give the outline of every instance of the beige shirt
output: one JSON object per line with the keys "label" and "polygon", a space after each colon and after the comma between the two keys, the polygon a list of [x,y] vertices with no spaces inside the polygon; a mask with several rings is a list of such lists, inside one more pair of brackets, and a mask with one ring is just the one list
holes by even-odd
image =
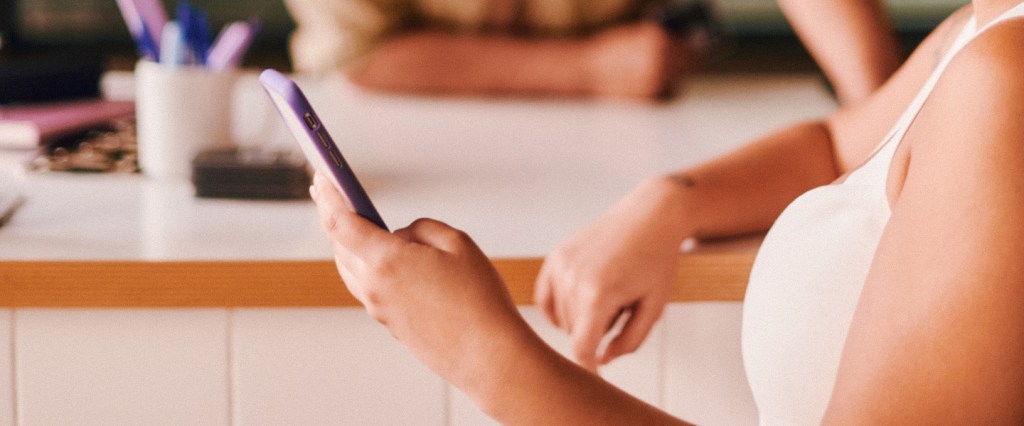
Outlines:
{"label": "beige shirt", "polygon": [[473,32],[487,30],[502,25],[500,8],[512,9],[518,28],[526,33],[541,36],[568,36],[621,21],[636,15],[649,0],[284,0],[298,25],[291,41],[291,52],[295,70],[307,72],[324,72],[339,68],[351,68],[377,44],[391,36],[418,24],[460,32]]}

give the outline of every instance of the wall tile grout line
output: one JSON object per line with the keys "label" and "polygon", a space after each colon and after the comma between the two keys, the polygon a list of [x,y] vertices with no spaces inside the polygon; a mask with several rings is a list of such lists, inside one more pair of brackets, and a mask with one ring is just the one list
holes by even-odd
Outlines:
{"label": "wall tile grout line", "polygon": [[20,424],[18,400],[18,390],[16,348],[16,310],[12,308],[9,314],[9,328],[10,364],[11,384],[12,424],[16,426]]}
{"label": "wall tile grout line", "polygon": [[229,425],[235,426],[236,422],[236,415],[235,411],[237,406],[235,391],[235,381],[237,373],[235,368],[234,339],[234,320],[235,308],[228,308],[226,311],[226,367],[226,381],[228,409],[227,418]]}

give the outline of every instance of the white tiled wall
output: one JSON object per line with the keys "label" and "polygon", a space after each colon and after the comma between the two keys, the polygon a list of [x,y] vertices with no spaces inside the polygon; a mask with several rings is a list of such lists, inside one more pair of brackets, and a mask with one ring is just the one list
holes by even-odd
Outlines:
{"label": "white tiled wall", "polygon": [[358,309],[281,309],[277,310],[235,310],[233,316],[234,332],[232,338],[234,379],[233,387],[235,420],[238,425],[365,424],[384,425],[441,425],[445,423],[445,383],[420,364],[378,324]]}
{"label": "white tiled wall", "polygon": [[[419,364],[402,346],[360,309],[321,309],[77,310],[0,310],[0,397],[0,425],[101,424],[263,425],[267,424],[494,425],[470,401]],[[733,303],[672,304],[639,352],[617,360],[602,370],[604,378],[652,404],[701,424],[743,425],[757,423],[739,355],[739,303]],[[525,318],[546,341],[564,354],[569,352],[568,338],[549,324],[535,307],[522,307]]]}
{"label": "white tiled wall", "polygon": [[15,355],[18,425],[82,424],[209,425],[225,425],[230,423],[226,389],[228,381],[227,332],[227,312],[222,310],[18,310],[15,317]]}

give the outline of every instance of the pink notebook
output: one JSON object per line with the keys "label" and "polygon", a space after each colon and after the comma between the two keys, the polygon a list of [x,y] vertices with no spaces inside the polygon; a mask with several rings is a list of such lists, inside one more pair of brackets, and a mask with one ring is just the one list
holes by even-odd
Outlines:
{"label": "pink notebook", "polygon": [[41,105],[27,105],[8,107],[0,107],[0,148],[34,148],[45,145],[50,141],[74,133],[83,131],[109,123],[113,120],[132,116],[135,111],[134,101],[85,100]]}

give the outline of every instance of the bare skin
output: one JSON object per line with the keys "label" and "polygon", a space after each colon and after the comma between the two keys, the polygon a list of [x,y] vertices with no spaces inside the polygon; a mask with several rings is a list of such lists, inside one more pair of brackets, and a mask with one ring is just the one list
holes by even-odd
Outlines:
{"label": "bare skin", "polygon": [[[935,52],[948,48],[945,34],[961,29],[967,13],[961,11],[940,25],[884,87],[863,102],[842,108],[823,121],[802,123],[770,134],[735,152],[694,169],[680,171],[672,176],[656,177],[640,187],[624,201],[560,245],[547,257],[536,287],[535,299],[551,321],[571,335],[577,361],[592,370],[638,348],[657,319],[667,301],[667,289],[674,274],[678,248],[687,237],[720,238],[767,230],[788,203],[807,190],[833,181],[862,163],[893,124],[937,63]],[[606,330],[601,327],[622,314],[630,316],[626,326],[602,354],[596,352]],[[628,244],[608,245],[597,249],[586,240],[632,241]],[[700,208],[695,212],[678,212],[635,200],[656,200],[650,203],[675,205],[677,210]],[[685,176],[696,184],[679,188],[678,176]],[[630,211],[662,211],[667,214],[636,215]],[[657,249],[661,255],[653,255],[638,248]],[[658,241],[645,239],[641,235],[658,235]],[[587,306],[586,300],[599,300],[599,305]],[[561,312],[574,312],[565,321]],[[894,164],[904,164],[906,159],[896,158]],[[650,271],[660,271],[661,275],[653,278]],[[631,316],[638,307],[643,315]]]}
{"label": "bare skin", "polygon": [[491,3],[482,32],[459,34],[428,28],[414,30],[397,35],[383,42],[369,54],[362,65],[348,73],[351,80],[362,86],[380,90],[463,94],[521,94],[653,98],[666,91],[692,61],[684,44],[652,22],[638,22],[609,28],[592,35],[581,37],[540,37],[523,35],[519,28],[524,6],[520,0],[496,0]]}
{"label": "bare skin", "polygon": [[[504,284],[486,257],[466,234],[431,219],[422,219],[390,234],[349,211],[344,201],[332,185],[318,174],[311,191],[321,217],[321,221],[331,240],[339,272],[352,295],[363,303],[372,317],[380,322],[422,362],[470,396],[484,412],[506,424],[684,424],[585,371],[547,346],[529,327],[518,313]],[[515,401],[503,399],[511,392]],[[579,412],[564,407],[587,408]],[[561,407],[550,412],[542,407]],[[601,408],[593,403],[610,402]]]}
{"label": "bare skin", "polygon": [[[1024,200],[1024,150],[1019,149],[1024,129],[1024,54],[1024,21],[1003,24],[979,37],[955,59],[898,149],[887,186],[893,212],[872,267],[845,346],[833,395],[824,422],[828,424],[927,424],[940,423],[1021,424],[1024,418],[1024,287]],[[492,266],[468,236],[439,222],[424,219],[390,235],[350,212],[336,191],[319,177],[312,192],[324,227],[330,237],[341,276],[352,293],[421,361],[466,393],[491,416],[504,424],[684,424],[624,393],[553,352],[525,324]],[[848,106],[821,122],[803,123],[761,138],[749,146],[697,168],[650,180],[626,198],[642,204],[638,217],[625,217],[615,209],[581,233],[656,255],[655,259],[636,259],[626,250],[584,256],[547,266],[542,280],[564,280],[588,269],[619,271],[671,268],[652,264],[672,257],[656,253],[676,250],[667,237],[720,236],[766,228],[793,197],[812,186],[834,181],[861,163],[934,66],[934,49],[944,49],[942,33],[961,28],[956,14],[938,29],[884,87],[866,101]],[[573,323],[572,331],[600,330],[636,300],[606,306],[593,301],[618,297],[597,284],[581,308],[603,311],[587,317],[561,294],[542,306],[557,321],[595,320],[601,327]],[[1015,1],[976,0],[972,3],[981,26],[1013,5]],[[578,255],[584,248],[577,247],[553,256]],[[763,191],[744,184],[756,179]]]}
{"label": "bare skin", "polygon": [[496,32],[486,34],[456,35],[441,31],[422,30],[399,35],[385,42],[371,53],[361,67],[349,73],[350,80],[362,86],[379,90],[463,94],[523,94],[652,98],[664,92],[685,70],[686,64],[691,63],[688,51],[656,24],[640,22],[611,28],[586,38],[531,38]]}
{"label": "bare skin", "polygon": [[884,83],[901,64],[903,56],[883,2],[879,0],[837,0],[817,1],[795,0],[778,0],[777,2],[797,34],[833,85],[840,102],[846,104],[864,99]]}
{"label": "bare skin", "polygon": [[[469,95],[514,94],[599,97],[653,98],[672,93],[674,87],[706,62],[708,53],[699,36],[672,36],[653,21],[636,19],[588,29],[564,29],[564,33],[535,34],[528,26],[529,5],[523,0],[487,0],[484,15],[470,29],[454,32],[444,24],[405,25],[406,16],[389,12],[387,3],[363,3],[359,0],[287,0],[287,4],[300,25],[296,36],[305,48],[297,47],[296,66],[304,71],[326,72],[338,69],[358,85],[375,90]],[[787,16],[845,102],[858,100],[878,87],[901,59],[879,0],[837,0],[822,2],[779,0]],[[345,59],[322,53],[341,50]],[[391,33],[384,28],[400,28],[401,32]],[[359,39],[359,48],[350,43]]]}
{"label": "bare skin", "polygon": [[[613,27],[585,37],[534,37],[519,35],[516,30],[522,6],[517,0],[493,1],[484,33],[456,34],[429,28],[414,30],[391,37],[372,51],[361,66],[348,72],[351,81],[368,88],[390,91],[469,94],[542,94],[639,98],[653,98],[671,89],[673,83],[698,67],[704,59],[683,40],[673,38],[656,24],[642,21]],[[879,87],[899,65],[902,58],[885,11],[878,0],[849,0],[822,2],[780,0],[783,11],[835,87],[843,104],[862,99]]]}

